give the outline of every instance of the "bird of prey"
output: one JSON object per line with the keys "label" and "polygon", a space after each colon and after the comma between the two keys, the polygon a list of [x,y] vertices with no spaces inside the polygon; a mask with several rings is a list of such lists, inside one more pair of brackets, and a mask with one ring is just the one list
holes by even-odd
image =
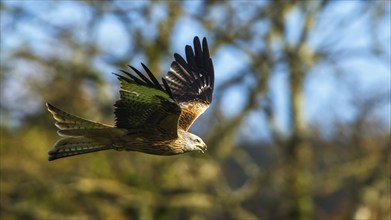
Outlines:
{"label": "bird of prey", "polygon": [[194,151],[203,152],[208,148],[202,139],[188,131],[195,120],[207,109],[211,102],[214,85],[214,70],[212,61],[210,57],[206,37],[202,41],[202,46],[198,37],[194,37],[194,50],[190,45],[185,46],[186,60],[178,54],[174,54],[175,59],[172,63],[169,71],[159,82],[147,67],[141,62],[146,74],[142,73],[134,67],[129,66],[135,73],[135,75],[121,69],[124,75],[115,74],[120,82],[120,99],[114,103],[116,120],[115,126],[106,125],[81,118],[65,112],[48,103],[46,105],[48,110],[53,116],[56,121],[55,125],[59,129],[58,134],[63,137],[57,141],[48,153],[50,161],[61,158],[110,149],[121,151],[135,151],[158,155],[175,155]]}

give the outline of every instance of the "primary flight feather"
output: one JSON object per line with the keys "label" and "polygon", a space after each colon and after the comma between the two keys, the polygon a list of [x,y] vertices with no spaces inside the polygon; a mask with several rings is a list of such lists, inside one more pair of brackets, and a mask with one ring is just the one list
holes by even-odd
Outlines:
{"label": "primary flight feather", "polygon": [[49,152],[49,160],[55,160],[60,158],[93,152],[112,149],[116,150],[137,151],[150,154],[163,155],[172,155],[195,151],[204,152],[207,146],[200,137],[187,131],[193,123],[211,104],[214,84],[214,73],[213,64],[209,54],[207,42],[205,38],[200,42],[199,37],[194,37],[194,50],[188,44],[185,49],[186,60],[178,54],[174,54],[175,61],[172,62],[170,70],[162,80],[162,84],[158,81],[150,70],[142,63],[146,75],[133,67],[129,66],[137,75],[121,70],[125,75],[116,74],[120,82],[120,99],[114,104],[116,120],[115,126],[110,126],[80,118],[65,112],[47,103],[48,110],[53,116],[56,121],[55,125],[59,128],[58,134],[64,137],[57,141]]}

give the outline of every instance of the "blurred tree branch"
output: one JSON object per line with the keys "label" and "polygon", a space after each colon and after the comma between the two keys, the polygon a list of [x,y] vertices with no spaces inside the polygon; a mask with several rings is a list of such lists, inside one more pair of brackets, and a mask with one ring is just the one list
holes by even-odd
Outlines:
{"label": "blurred tree branch", "polygon": [[[2,118],[18,115],[21,124],[19,128],[1,124],[2,136],[0,143],[2,154],[1,171],[1,218],[50,218],[189,219],[347,219],[363,215],[358,211],[370,209],[371,216],[386,217],[391,215],[382,207],[391,200],[386,185],[389,174],[389,157],[390,135],[383,122],[373,115],[378,106],[389,103],[390,90],[375,93],[361,92],[357,85],[348,85],[354,95],[351,103],[356,113],[348,123],[335,118],[329,133],[306,116],[307,107],[318,103],[308,103],[305,88],[311,75],[322,65],[328,65],[334,72],[329,75],[342,75],[347,73],[341,66],[346,61],[360,57],[370,57],[388,65],[389,51],[381,46],[383,39],[377,27],[381,20],[389,17],[388,3],[383,1],[357,3],[354,9],[334,19],[327,18],[339,2],[326,1],[226,2],[207,1],[201,2],[138,2],[130,5],[120,1],[88,2],[56,3],[38,6],[2,3],[2,37],[9,39],[23,33],[15,48],[2,42],[1,79],[1,93],[16,91],[11,98],[2,95],[1,106]],[[224,78],[224,82],[218,82],[215,89],[214,107],[198,121],[206,128],[204,132],[209,149],[208,154],[165,158],[131,153],[106,152],[89,157],[69,159],[49,166],[44,156],[54,138],[52,122],[44,112],[31,110],[28,100],[50,101],[61,104],[73,112],[82,111],[87,115],[106,118],[111,114],[113,96],[107,95],[110,81],[99,64],[108,63],[109,69],[122,68],[140,58],[157,74],[164,74],[163,63],[173,52],[170,47],[177,37],[188,34],[181,32],[186,18],[200,26],[198,31],[205,31],[216,67],[232,65],[218,63],[219,55],[225,53],[245,63],[232,71],[231,76],[216,68],[216,78]],[[106,49],[101,45],[99,31],[109,19],[124,30],[127,45],[118,53],[111,52],[116,48]],[[353,26],[363,22],[364,15],[371,15],[370,29],[371,47],[353,47],[344,40]],[[85,20],[60,22],[41,13],[37,8],[55,12],[64,6],[85,13]],[[287,120],[287,133],[281,125],[281,110],[275,95],[275,79],[281,75],[288,89],[280,91],[287,100],[288,109],[283,113]],[[244,104],[230,103],[240,109],[239,113],[226,116],[223,100],[234,87]],[[372,191],[385,193],[381,203],[367,197]],[[37,29],[28,36],[23,31],[23,24]],[[249,128],[249,122],[266,125],[258,129]],[[270,133],[270,139],[260,142],[263,133]],[[103,32],[109,37],[120,33]],[[345,211],[338,211],[337,207],[347,207]],[[252,115],[260,116],[258,121],[253,120]],[[38,203],[41,210],[33,209]]]}

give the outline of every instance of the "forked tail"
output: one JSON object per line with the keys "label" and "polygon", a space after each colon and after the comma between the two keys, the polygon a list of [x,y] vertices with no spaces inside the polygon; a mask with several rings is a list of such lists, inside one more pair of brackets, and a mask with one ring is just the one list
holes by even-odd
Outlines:
{"label": "forked tail", "polygon": [[99,151],[112,149],[111,145],[106,145],[98,142],[92,139],[83,137],[66,137],[57,141],[53,147],[53,148],[49,150],[48,154],[49,156],[48,160],[50,161],[65,157],[73,156],[81,154],[89,153]]}
{"label": "forked tail", "polygon": [[104,141],[106,137],[110,138],[110,136],[116,135],[117,131],[112,127],[80,118],[65,112],[47,103],[46,105],[48,110],[53,116],[56,121],[55,125],[59,129],[58,134],[65,137],[60,139],[54,144],[53,148],[49,150],[49,161],[55,160],[60,158],[93,152],[111,149],[113,148],[109,141]]}

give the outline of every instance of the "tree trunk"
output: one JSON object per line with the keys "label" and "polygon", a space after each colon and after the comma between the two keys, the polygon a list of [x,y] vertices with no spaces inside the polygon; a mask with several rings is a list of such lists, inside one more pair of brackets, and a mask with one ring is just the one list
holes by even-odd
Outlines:
{"label": "tree trunk", "polygon": [[301,220],[310,219],[313,207],[311,191],[311,149],[305,136],[306,124],[303,115],[304,111],[303,100],[303,88],[304,72],[300,65],[300,59],[298,59],[298,55],[293,53],[289,58],[290,74],[289,82],[290,88],[289,106],[291,131],[292,131],[290,138],[286,147],[286,165],[287,169],[286,173],[287,177],[287,191],[290,198],[290,209],[289,214],[292,219],[299,219]]}

